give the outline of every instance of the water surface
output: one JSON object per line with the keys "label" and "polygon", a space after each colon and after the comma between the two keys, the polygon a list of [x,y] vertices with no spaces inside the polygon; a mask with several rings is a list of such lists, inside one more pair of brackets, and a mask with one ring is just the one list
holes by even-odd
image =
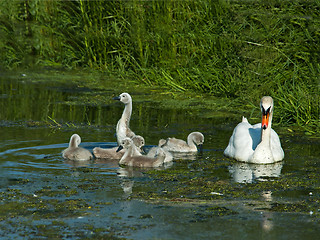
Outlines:
{"label": "water surface", "polygon": [[[110,87],[96,88],[78,81],[79,76],[22,75],[17,74],[0,76],[0,132],[0,236],[7,239],[44,238],[91,238],[160,239],[239,239],[286,239],[317,238],[320,233],[320,180],[318,176],[320,168],[320,156],[319,139],[306,137],[275,125],[275,130],[279,133],[285,154],[285,159],[282,163],[264,166],[241,164],[224,157],[223,153],[237,120],[228,114],[211,117],[207,113],[216,111],[198,102],[188,108],[176,104],[176,109],[166,103],[166,98],[173,100],[170,94],[153,100],[152,95],[162,92],[157,90],[142,91],[129,86],[116,89],[110,82]],[[156,170],[121,168],[116,161],[97,159],[93,161],[78,163],[66,161],[61,157],[61,151],[66,147],[71,135],[76,132],[83,138],[81,146],[91,150],[96,147],[116,147],[115,126],[122,113],[123,105],[111,98],[125,91],[131,93],[134,102],[131,128],[146,139],[147,148],[157,144],[160,138],[173,136],[185,139],[191,131],[200,131],[206,136],[203,152],[195,156],[178,157],[171,166]]]}

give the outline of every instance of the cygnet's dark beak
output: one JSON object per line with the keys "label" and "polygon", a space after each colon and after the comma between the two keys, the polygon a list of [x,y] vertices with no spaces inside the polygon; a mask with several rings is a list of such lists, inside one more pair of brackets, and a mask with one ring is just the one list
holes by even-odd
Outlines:
{"label": "cygnet's dark beak", "polygon": [[118,97],[113,97],[113,100],[120,100],[120,96],[116,96]]}
{"label": "cygnet's dark beak", "polygon": [[121,144],[116,151],[117,152],[118,152],[123,149],[123,146]]}
{"label": "cygnet's dark beak", "polygon": [[200,152],[204,151],[203,150],[203,144],[199,144],[198,147]]}
{"label": "cygnet's dark beak", "polygon": [[146,154],[146,150],[145,146],[142,146],[141,149],[141,153]]}

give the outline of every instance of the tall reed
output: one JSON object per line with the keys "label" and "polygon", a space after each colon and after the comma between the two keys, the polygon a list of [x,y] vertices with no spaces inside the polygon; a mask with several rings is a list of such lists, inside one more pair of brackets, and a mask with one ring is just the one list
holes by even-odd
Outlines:
{"label": "tall reed", "polygon": [[130,78],[151,85],[158,85],[179,91],[193,91],[209,93],[216,96],[239,99],[244,103],[257,103],[262,95],[272,95],[278,102],[278,119],[286,123],[296,123],[319,130],[319,110],[320,43],[320,1],[290,0],[252,1],[241,0],[229,1],[222,0],[212,1],[199,0],[193,1],[83,1],[46,1],[34,0],[18,1],[2,0],[0,4],[0,61],[3,67],[11,68],[31,66],[57,66],[71,68],[82,67],[96,69],[126,78]]}

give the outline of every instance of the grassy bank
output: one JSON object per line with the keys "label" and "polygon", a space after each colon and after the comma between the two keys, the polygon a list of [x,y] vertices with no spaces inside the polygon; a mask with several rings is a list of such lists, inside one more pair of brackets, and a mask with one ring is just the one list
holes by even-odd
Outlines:
{"label": "grassy bank", "polygon": [[301,0],[289,1],[201,1],[42,1],[38,0],[18,1],[2,0],[0,4],[0,64],[6,68],[35,67],[89,68],[106,72],[127,79],[133,79],[147,84],[164,86],[176,91],[194,91],[241,100],[245,104],[257,104],[262,95],[272,95],[276,101],[278,118],[281,124],[297,124],[305,128],[311,133],[319,131],[320,102],[319,98],[320,86],[320,4],[320,0],[306,1]]}

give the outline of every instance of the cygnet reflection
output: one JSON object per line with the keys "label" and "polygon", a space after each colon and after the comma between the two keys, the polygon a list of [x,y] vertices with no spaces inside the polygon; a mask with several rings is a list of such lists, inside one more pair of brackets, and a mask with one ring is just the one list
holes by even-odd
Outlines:
{"label": "cygnet reflection", "polygon": [[152,170],[163,170],[169,168],[173,165],[173,162],[169,162],[165,163],[160,167],[149,169],[151,168],[140,168],[128,166],[123,166],[118,168],[117,170],[117,174],[119,178],[121,181],[121,186],[124,192],[124,198],[128,198],[131,195],[134,184],[135,177],[136,178],[143,177],[145,172]]}

